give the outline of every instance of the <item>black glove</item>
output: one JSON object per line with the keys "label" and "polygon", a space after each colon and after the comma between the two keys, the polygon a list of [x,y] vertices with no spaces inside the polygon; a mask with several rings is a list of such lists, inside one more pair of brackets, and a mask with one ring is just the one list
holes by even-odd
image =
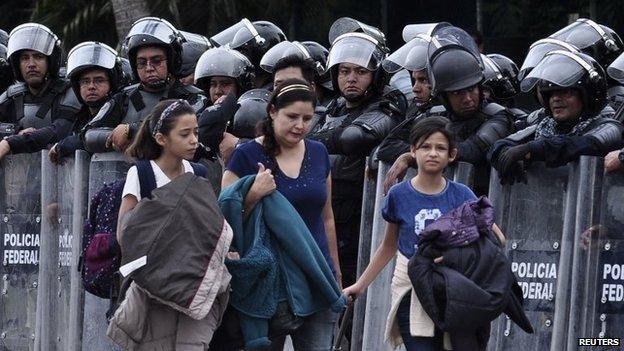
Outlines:
{"label": "black glove", "polygon": [[522,144],[516,146],[510,147],[503,149],[500,153],[497,161],[498,169],[499,173],[506,174],[513,170],[516,166],[517,162],[522,160],[530,151],[529,144]]}
{"label": "black glove", "polygon": [[506,173],[500,173],[500,185],[512,185],[516,182],[521,182],[527,185],[527,175],[524,162],[522,161],[516,161],[512,166],[510,171]]}

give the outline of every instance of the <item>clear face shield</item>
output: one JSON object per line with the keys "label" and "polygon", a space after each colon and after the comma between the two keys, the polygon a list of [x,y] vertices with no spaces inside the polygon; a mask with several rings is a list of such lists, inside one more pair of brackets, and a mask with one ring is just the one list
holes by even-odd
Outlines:
{"label": "clear face shield", "polygon": [[240,53],[232,49],[219,47],[217,48],[210,49],[203,53],[196,65],[194,78],[196,83],[198,79],[216,76],[221,76],[237,78],[252,66],[248,59]]}
{"label": "clear face shield", "polygon": [[291,42],[285,41],[277,44],[266,52],[263,56],[260,62],[260,67],[269,73],[273,73],[275,66],[280,59],[287,57],[294,56],[298,57],[302,59],[311,59],[310,55],[306,48],[300,43],[296,41]]}
{"label": "clear face shield", "polygon": [[109,70],[114,68],[117,61],[118,53],[113,49],[105,44],[97,42],[84,42],[74,47],[68,54],[67,67],[67,76],[71,78],[74,73],[83,67],[92,66],[97,66]]}
{"label": "clear face shield", "polygon": [[337,38],[331,48],[329,53],[328,62],[328,69],[342,63],[351,63],[365,68],[372,71],[376,70],[379,66],[384,57],[384,53],[378,46],[378,42],[373,38],[365,34],[359,33],[348,33]]}
{"label": "clear face shield", "polygon": [[126,37],[129,38],[135,35],[146,35],[151,36],[164,43],[171,44],[179,37],[179,32],[172,24],[165,20],[154,17],[145,17],[135,22]]}
{"label": "clear face shield", "polygon": [[394,73],[404,69],[411,71],[417,71],[426,69],[427,65],[428,46],[431,38],[422,34],[420,34],[405,44],[383,60],[382,65],[385,70],[390,73]]}
{"label": "clear face shield", "polygon": [[518,80],[522,80],[542,59],[547,54],[552,51],[559,50],[564,50],[572,52],[579,52],[578,48],[563,41],[551,38],[547,38],[545,39],[539,40],[532,44],[522,65],[518,74]]}
{"label": "clear face shield", "polygon": [[21,50],[31,50],[39,52],[47,56],[51,55],[59,39],[46,27],[42,25],[34,23],[26,23],[15,28],[10,34],[7,49],[7,56],[9,57],[13,54]]}
{"label": "clear face shield", "polygon": [[587,73],[587,69],[581,64],[582,59],[578,58],[578,60],[574,58],[575,54],[562,50],[558,50],[548,53],[521,82],[521,90],[524,92],[530,92],[541,80],[546,81],[558,86],[565,87],[572,87]]}

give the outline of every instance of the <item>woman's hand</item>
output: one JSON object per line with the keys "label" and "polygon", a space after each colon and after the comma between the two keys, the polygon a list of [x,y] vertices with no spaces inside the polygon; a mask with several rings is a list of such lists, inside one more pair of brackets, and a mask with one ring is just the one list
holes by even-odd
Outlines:
{"label": "woman's hand", "polygon": [[262,163],[258,163],[259,169],[253,184],[249,192],[254,196],[255,199],[260,199],[276,190],[276,184],[273,176],[270,169],[265,169],[265,167]]}
{"label": "woman's hand", "polygon": [[356,283],[348,287],[343,289],[343,294],[348,297],[349,303],[353,301],[364,292],[365,289],[356,282]]}

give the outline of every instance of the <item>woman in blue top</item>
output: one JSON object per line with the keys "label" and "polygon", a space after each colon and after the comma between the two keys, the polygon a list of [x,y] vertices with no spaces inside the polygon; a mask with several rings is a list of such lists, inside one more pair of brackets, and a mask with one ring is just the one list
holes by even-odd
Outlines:
{"label": "woman in blue top", "polygon": [[[340,275],[337,245],[331,201],[331,184],[329,155],[323,144],[305,138],[309,130],[314,113],[315,96],[308,83],[298,79],[290,79],[281,84],[273,93],[267,107],[268,115],[261,126],[263,135],[241,145],[235,149],[223,175],[222,188],[226,187],[242,177],[256,173],[256,178],[245,200],[245,213],[250,213],[256,203],[263,197],[277,189],[281,194],[285,196],[297,211],[307,226],[340,284]],[[296,350],[329,350],[331,346],[333,326],[338,316],[328,310],[306,317],[303,325],[291,336]],[[283,349],[284,337],[272,341],[272,350]]]}
{"label": "woman in blue top", "polygon": [[[407,351],[442,350],[442,334],[435,326],[420,304],[412,290],[407,271],[407,263],[417,250],[419,233],[431,222],[467,201],[476,199],[474,193],[465,185],[448,180],[443,175],[445,168],[455,159],[457,152],[455,141],[445,127],[450,121],[443,117],[433,116],[421,120],[415,124],[410,134],[411,152],[418,166],[418,174],[413,178],[397,184],[390,189],[382,211],[383,218],[387,221],[384,239],[365,271],[355,284],[344,289],[343,293],[350,297],[362,294],[381,271],[396,254],[397,260],[392,285],[392,305],[386,326],[386,338],[396,347],[403,342]],[[502,237],[500,230],[494,225],[494,231]],[[440,257],[433,262],[441,263],[444,258]]]}

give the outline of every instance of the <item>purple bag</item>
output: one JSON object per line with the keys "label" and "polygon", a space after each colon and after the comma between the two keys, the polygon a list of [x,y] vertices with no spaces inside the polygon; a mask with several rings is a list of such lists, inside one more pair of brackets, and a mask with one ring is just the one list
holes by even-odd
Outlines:
{"label": "purple bag", "polygon": [[82,277],[85,289],[92,294],[104,298],[112,298],[112,291],[114,275],[119,269],[121,258],[121,252],[116,239],[116,231],[118,215],[125,179],[121,178],[111,183],[105,184],[91,199],[89,214],[83,228],[82,253]]}

